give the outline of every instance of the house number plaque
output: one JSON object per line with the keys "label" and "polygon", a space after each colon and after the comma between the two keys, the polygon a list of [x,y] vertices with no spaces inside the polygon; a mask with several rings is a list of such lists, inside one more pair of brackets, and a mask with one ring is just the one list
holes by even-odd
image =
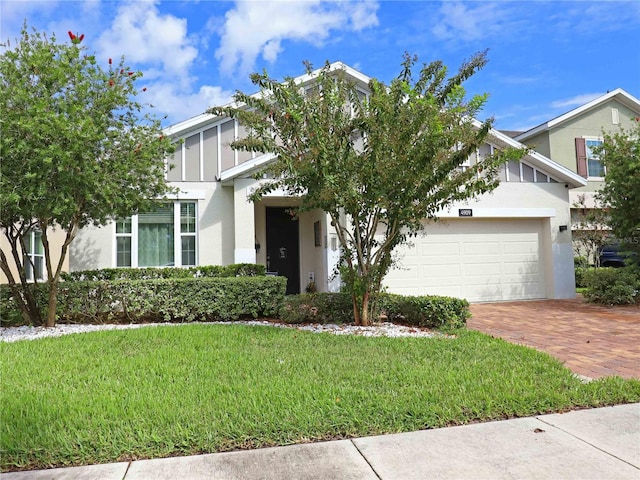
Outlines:
{"label": "house number plaque", "polygon": [[473,210],[471,209],[459,209],[459,217],[472,217],[473,215]]}

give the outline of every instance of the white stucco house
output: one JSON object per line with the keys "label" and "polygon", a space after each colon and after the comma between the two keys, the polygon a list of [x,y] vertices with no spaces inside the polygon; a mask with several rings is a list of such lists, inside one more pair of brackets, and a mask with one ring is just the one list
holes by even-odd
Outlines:
{"label": "white stucco house", "polygon": [[[243,133],[243,127],[232,119],[203,114],[167,128],[167,134],[183,141],[168,163],[167,177],[181,192],[154,213],[133,216],[100,228],[85,228],[77,236],[70,253],[70,270],[79,270],[111,267],[182,266],[253,262],[265,265],[268,271],[287,276],[289,293],[301,292],[312,279],[319,291],[336,291],[340,281],[333,276],[339,257],[337,237],[326,214],[321,211],[307,212],[294,219],[288,211],[298,200],[275,191],[255,204],[248,201],[248,196],[259,183],[254,176],[273,156],[233,151],[228,144]],[[426,225],[425,236],[417,237],[412,245],[400,250],[400,267],[389,274],[385,282],[388,291],[403,294],[439,294],[483,301],[575,297],[575,290],[570,220],[570,190],[586,186],[586,180],[570,169],[537,152],[532,151],[520,161],[503,166],[500,175],[501,183],[495,191],[470,203],[456,205],[440,215],[442,222]],[[522,146],[518,141],[492,129],[489,142],[469,160],[469,167],[481,156],[506,146]],[[366,94],[369,77],[341,63],[334,63],[331,68],[344,70]],[[297,79],[302,85],[312,79],[305,74]]]}

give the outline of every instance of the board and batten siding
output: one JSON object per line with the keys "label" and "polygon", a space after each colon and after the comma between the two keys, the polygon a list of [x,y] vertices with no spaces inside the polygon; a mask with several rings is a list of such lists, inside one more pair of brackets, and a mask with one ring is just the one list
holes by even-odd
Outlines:
{"label": "board and batten siding", "polygon": [[202,181],[207,182],[217,181],[220,173],[231,168],[254,158],[258,154],[244,151],[234,151],[230,145],[235,139],[242,138],[247,135],[246,128],[233,119],[228,119],[205,127],[198,131],[189,134],[181,138],[175,145],[176,149],[173,155],[167,162],[167,180],[174,182],[179,182],[183,181],[196,182]]}
{"label": "board and batten siding", "polygon": [[[559,183],[556,179],[522,161],[511,161],[506,164],[501,166],[498,173],[498,179],[502,182],[544,183]],[[485,144],[478,148],[476,152],[470,156],[467,160],[460,168],[465,169],[474,167],[478,162],[482,161],[487,157],[493,154],[498,147],[485,142]]]}
{"label": "board and batten siding", "polygon": [[[176,145],[176,150],[172,158],[168,162],[167,180],[174,182],[179,182],[183,181],[196,182],[202,181],[207,182],[217,181],[220,173],[250,160],[258,155],[254,152],[238,151],[233,150],[230,145],[235,139],[245,137],[247,133],[246,128],[235,120],[231,119],[211,125],[183,138]],[[524,162],[512,162],[500,168],[499,179],[504,182],[556,183],[558,181]],[[460,167],[464,169],[471,168],[479,161],[492,154],[497,147],[490,144],[484,144]]]}

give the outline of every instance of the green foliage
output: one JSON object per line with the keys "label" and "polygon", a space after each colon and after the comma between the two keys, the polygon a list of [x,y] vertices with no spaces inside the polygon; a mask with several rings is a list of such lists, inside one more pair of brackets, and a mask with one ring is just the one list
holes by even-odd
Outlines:
{"label": "green foliage", "polygon": [[430,328],[455,329],[465,327],[467,319],[471,316],[468,300],[442,296],[407,296],[386,294],[381,296],[380,307],[391,322]]}
{"label": "green foliage", "polygon": [[[2,116],[0,139],[2,166],[0,173],[0,226],[11,248],[1,251],[0,266],[12,284],[23,284],[17,307],[37,325],[43,321],[39,316],[42,306],[35,304],[26,286],[23,236],[33,229],[41,230],[49,288],[47,325],[52,326],[55,318],[57,283],[69,246],[82,226],[103,224],[111,219],[146,210],[171,190],[165,181],[164,159],[173,149],[170,139],[163,136],[160,121],[142,111],[150,107],[135,99],[141,92],[137,86],[143,74],[129,69],[123,58],[114,64],[110,58],[98,59],[80,44],[85,36],[78,36],[69,43],[58,43],[55,35],[48,37],[36,31],[30,33],[25,24],[15,46],[4,49],[0,57],[0,109]],[[62,229],[66,235],[58,256],[59,262],[54,265],[52,247],[49,241],[50,227]],[[14,278],[8,259],[18,264],[19,278]]]}
{"label": "green foliage", "polygon": [[67,282],[72,281],[130,280],[158,279],[177,278],[197,278],[204,277],[208,278],[221,277],[252,276],[264,276],[267,268],[263,265],[243,263],[224,266],[214,265],[180,268],[169,267],[163,268],[150,267],[144,268],[110,268],[94,270],[89,270],[66,273],[66,272],[61,273],[61,278]]}
{"label": "green foliage", "polygon": [[584,267],[591,265],[600,266],[599,254],[600,250],[607,242],[611,235],[609,211],[597,196],[594,200],[594,205],[587,205],[585,194],[581,194],[573,205],[575,217],[572,223],[572,236],[576,254],[580,255],[584,254],[587,265]]}
{"label": "green foliage", "polygon": [[307,323],[332,324],[339,324],[352,323],[354,320],[354,315],[351,295],[346,293],[314,293],[312,294],[288,295],[285,298],[279,313],[279,319],[283,322],[292,324]]}
{"label": "green foliage", "polygon": [[574,266],[577,267],[585,268],[590,266],[590,264],[586,256],[575,256],[574,259]]}
{"label": "green foliage", "polygon": [[586,273],[592,270],[594,270],[594,268],[590,267],[582,267],[576,266],[575,269],[575,278],[576,288],[584,288],[586,287],[585,276]]}
{"label": "green foliage", "polygon": [[[470,314],[468,301],[449,297],[431,296],[407,296],[388,294],[381,294],[377,303],[376,316],[383,313],[390,322],[429,328],[441,328],[452,329],[464,327]],[[347,293],[321,293],[286,296],[280,312],[280,318],[283,322],[295,324],[302,323],[333,323],[338,324],[354,322],[354,313],[351,295]]]}
{"label": "green foliage", "polygon": [[[64,282],[60,284],[58,321],[66,323],[96,323],[161,321],[184,322],[199,320],[234,320],[247,317],[265,317],[276,316],[284,296],[287,280],[283,277],[259,276],[208,278],[174,278],[142,280],[84,281]],[[16,311],[7,287],[1,285],[0,292],[4,324],[17,324]],[[46,296],[46,285],[39,285],[37,295]]]}
{"label": "green foliage", "polygon": [[586,288],[583,294],[586,299],[591,302],[609,305],[632,304],[640,303],[640,269],[636,266],[628,266],[621,268],[617,268],[605,267],[597,269],[591,269],[585,272],[584,277],[584,284]]}
{"label": "green foliage", "polygon": [[610,207],[610,224],[615,236],[619,239],[640,237],[640,188],[637,187],[640,183],[640,118],[636,117],[634,126],[628,130],[621,130],[613,134],[607,133],[603,134],[604,143],[595,150],[601,157],[606,168],[605,184],[600,193],[601,200]]}
{"label": "green foliage", "polygon": [[614,377],[583,383],[558,361],[546,354],[471,331],[459,331],[454,338],[375,338],[351,335],[321,335],[289,329],[235,325],[181,325],[101,332],[0,344],[0,406],[0,467],[3,471],[118,462],[128,459],[158,458],[402,432],[614,404],[640,402],[640,381]]}
{"label": "green foliage", "polygon": [[438,212],[455,202],[467,200],[492,190],[498,185],[497,172],[502,163],[521,158],[526,151],[507,148],[481,160],[470,169],[460,167],[486,140],[493,121],[480,123],[473,120],[486,100],[486,95],[477,95],[466,101],[462,83],[486,64],[486,53],[475,55],[451,77],[441,61],[424,65],[414,79],[413,71],[418,58],[405,55],[401,73],[388,86],[374,79],[366,86],[353,84],[342,70],[333,68],[329,64],[314,73],[308,65],[309,81],[301,85],[290,77],[281,82],[271,79],[266,72],[252,75],[251,80],[261,91],[257,96],[238,92],[234,98],[239,107],[211,108],[210,113],[235,117],[248,128],[248,136],[233,143],[235,149],[274,154],[275,159],[267,169],[269,176],[255,192],[254,200],[277,188],[300,198],[299,211],[320,209],[328,213],[339,239],[345,267],[341,279],[349,287],[356,313],[356,323],[368,324],[375,308],[375,298],[381,287],[381,282],[393,264],[392,253],[396,247],[405,243],[422,229],[424,220],[436,217]]}

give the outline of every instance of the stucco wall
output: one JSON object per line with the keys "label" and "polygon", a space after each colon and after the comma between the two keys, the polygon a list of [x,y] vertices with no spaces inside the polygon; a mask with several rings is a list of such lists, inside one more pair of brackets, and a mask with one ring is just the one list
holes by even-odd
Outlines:
{"label": "stucco wall", "polygon": [[[634,112],[614,99],[611,100],[550,130],[549,135],[551,152],[550,158],[573,171],[577,171],[576,161],[575,138],[586,137],[602,137],[603,131],[615,133],[621,128],[628,129],[633,125],[634,119],[638,112]],[[581,191],[595,191],[602,187],[602,181],[590,181],[587,186],[577,189]],[[612,120],[612,108],[618,109],[620,125],[613,125]]]}
{"label": "stucco wall", "polygon": [[[325,222],[325,213],[319,210],[310,212],[306,212],[300,215],[300,246],[301,268],[301,291],[304,291],[310,280],[310,274],[313,273],[315,284],[317,291],[326,291],[326,257],[325,250],[327,247],[327,234]],[[319,222],[320,234],[320,245],[315,245],[314,226],[315,222]]]}
{"label": "stucco wall", "polygon": [[[51,228],[47,230],[52,256],[52,264],[54,269],[56,269],[60,258],[61,248],[66,236],[66,232],[59,228],[53,229]],[[10,269],[15,281],[19,284],[19,279],[17,269],[11,251],[10,245],[3,232],[0,236],[0,247],[5,254],[9,263]],[[68,253],[63,263],[63,267],[62,271],[69,271],[69,255]],[[8,283],[7,276],[0,269],[0,284],[4,284]]]}
{"label": "stucco wall", "polygon": [[[220,183],[208,182],[182,182],[177,185],[188,194],[178,195],[180,200],[191,200],[195,196],[203,194],[204,198],[197,199],[198,223],[198,265],[222,265],[234,263],[233,199],[233,189],[221,187]],[[88,227],[81,230],[78,234],[71,249],[69,266],[72,271],[115,267],[115,224],[111,223],[103,227]]]}
{"label": "stucco wall", "polygon": [[[533,149],[539,153],[547,157],[547,158],[551,158],[549,139],[549,132],[546,131],[541,133],[526,140],[525,144]],[[575,164],[573,169],[575,171]]]}

